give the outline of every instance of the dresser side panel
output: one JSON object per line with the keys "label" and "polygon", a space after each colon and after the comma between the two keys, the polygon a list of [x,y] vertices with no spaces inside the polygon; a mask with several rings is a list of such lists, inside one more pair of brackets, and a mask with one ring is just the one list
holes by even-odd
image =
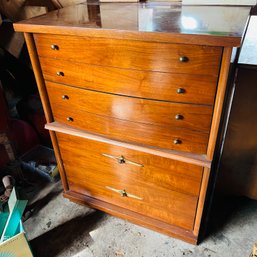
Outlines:
{"label": "dresser side panel", "polygon": [[230,67],[230,63],[232,51],[232,47],[226,47],[228,48],[224,48],[223,53],[220,71],[220,75],[218,85],[215,101],[213,116],[211,128],[210,133],[207,150],[207,159],[212,160],[216,144],[217,137],[219,128],[222,111],[223,105],[226,89],[228,76]]}
{"label": "dresser side panel", "polygon": [[[37,84],[45,115],[46,119],[48,123],[53,121],[53,118],[51,109],[46,89],[41,69],[39,61],[33,36],[31,33],[24,33],[24,35],[28,50],[29,53],[32,66],[35,76]],[[64,169],[63,167],[57,140],[56,135],[54,131],[49,131],[54,150],[57,162],[58,167],[61,177],[62,183],[64,188],[64,192],[68,190],[68,185]]]}

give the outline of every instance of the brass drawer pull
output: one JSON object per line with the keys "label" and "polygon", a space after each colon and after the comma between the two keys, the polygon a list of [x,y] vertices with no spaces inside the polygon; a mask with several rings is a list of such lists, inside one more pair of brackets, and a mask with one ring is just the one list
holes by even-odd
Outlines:
{"label": "brass drawer pull", "polygon": [[68,100],[69,98],[69,96],[67,95],[62,95],[62,99],[64,100]]}
{"label": "brass drawer pull", "polygon": [[109,158],[116,160],[119,164],[131,164],[136,166],[143,167],[143,165],[129,160],[125,159],[125,157],[121,155],[122,156],[114,156],[107,154],[103,153],[102,155]]}
{"label": "brass drawer pull", "polygon": [[184,118],[184,116],[180,114],[176,114],[178,115],[175,115],[175,119],[178,120],[183,120]]}
{"label": "brass drawer pull", "polygon": [[56,72],[57,76],[64,76],[64,72],[60,71],[58,71]]}
{"label": "brass drawer pull", "polygon": [[189,60],[189,58],[185,56],[181,56],[179,59],[180,62],[188,62]]}
{"label": "brass drawer pull", "polygon": [[71,117],[67,117],[67,121],[72,122],[75,120]]}
{"label": "brass drawer pull", "polygon": [[55,44],[52,44],[51,47],[52,50],[59,50],[59,46]]}
{"label": "brass drawer pull", "polygon": [[125,191],[127,190],[121,190],[117,189],[107,186],[106,185],[106,189],[113,191],[120,194],[122,197],[128,197],[133,198],[138,200],[142,200],[144,199],[138,196],[136,196],[127,192]]}
{"label": "brass drawer pull", "polygon": [[182,141],[180,139],[176,139],[172,142],[177,145],[178,144],[182,144]]}
{"label": "brass drawer pull", "polygon": [[178,88],[177,90],[177,94],[184,94],[185,93],[185,89],[183,88]]}

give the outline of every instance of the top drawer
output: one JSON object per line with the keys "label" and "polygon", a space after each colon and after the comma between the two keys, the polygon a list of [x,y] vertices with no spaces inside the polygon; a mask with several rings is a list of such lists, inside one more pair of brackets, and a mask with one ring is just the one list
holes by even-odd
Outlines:
{"label": "top drawer", "polygon": [[217,76],[218,75],[222,51],[222,47],[216,47],[192,45],[174,44],[151,42],[134,41],[99,38],[78,37],[55,35],[35,34],[34,36],[39,56],[66,60],[80,62],[97,65],[140,70],[167,72],[172,72],[188,74],[204,74]]}

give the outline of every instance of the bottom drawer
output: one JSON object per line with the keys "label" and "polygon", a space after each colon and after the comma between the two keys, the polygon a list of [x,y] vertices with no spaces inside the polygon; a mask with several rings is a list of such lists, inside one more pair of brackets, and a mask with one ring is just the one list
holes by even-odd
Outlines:
{"label": "bottom drawer", "polygon": [[58,142],[68,183],[69,190],[90,196],[150,217],[159,220],[190,230],[193,229],[203,169],[198,166],[177,161],[129,149],[95,141],[59,133],[57,133]]}

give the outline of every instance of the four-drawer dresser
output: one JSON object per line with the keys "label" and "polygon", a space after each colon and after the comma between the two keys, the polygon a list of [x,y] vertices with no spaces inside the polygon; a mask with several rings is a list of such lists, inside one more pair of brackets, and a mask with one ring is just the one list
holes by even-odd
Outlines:
{"label": "four-drawer dresser", "polygon": [[[64,196],[77,203],[85,204],[130,221],[187,241],[193,243],[197,243],[209,180],[211,166],[218,133],[231,57],[232,47],[239,47],[249,9],[241,7],[189,7],[167,3],[103,3],[85,3],[55,11],[32,19],[15,24],[15,29],[24,33],[47,121],[46,127],[50,132],[64,189]],[[229,31],[222,31],[221,22],[227,30],[226,13],[231,8],[238,8],[244,16],[228,21],[232,23]],[[213,20],[208,20],[207,10],[211,13]],[[219,19],[219,31],[213,24]]]}

